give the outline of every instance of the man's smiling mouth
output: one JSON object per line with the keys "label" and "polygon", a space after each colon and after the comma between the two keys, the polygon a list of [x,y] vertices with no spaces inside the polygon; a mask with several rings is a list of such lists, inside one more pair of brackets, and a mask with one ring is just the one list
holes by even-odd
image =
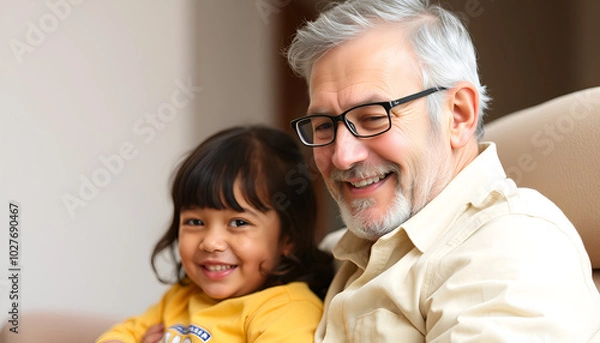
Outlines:
{"label": "man's smiling mouth", "polygon": [[349,182],[353,187],[358,188],[363,188],[375,183],[376,183],[384,179],[389,175],[392,173],[387,173],[389,174],[384,174],[377,176],[371,177],[358,181],[353,182]]}

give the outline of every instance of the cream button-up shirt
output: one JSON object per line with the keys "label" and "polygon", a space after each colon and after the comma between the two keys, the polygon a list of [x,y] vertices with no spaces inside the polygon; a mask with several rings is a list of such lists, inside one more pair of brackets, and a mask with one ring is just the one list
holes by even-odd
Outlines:
{"label": "cream button-up shirt", "polygon": [[441,193],[424,208],[398,228],[374,242],[363,240],[347,231],[334,249],[335,257],[344,261],[332,283],[325,301],[325,313],[315,335],[315,342],[512,342],[588,342],[600,329],[600,295],[592,280],[590,262],[579,235],[571,223],[553,203],[536,191],[517,187],[512,180],[507,179],[499,160],[494,143],[482,143],[480,155],[457,175]]}

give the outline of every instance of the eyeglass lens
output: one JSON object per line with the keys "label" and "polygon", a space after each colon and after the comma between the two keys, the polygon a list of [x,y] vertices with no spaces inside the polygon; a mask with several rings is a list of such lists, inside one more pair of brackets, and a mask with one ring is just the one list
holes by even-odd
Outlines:
{"label": "eyeglass lens", "polygon": [[[355,136],[364,137],[372,136],[385,131],[390,127],[390,119],[384,107],[380,105],[368,105],[353,109],[345,114],[346,126]],[[299,132],[306,143],[319,145],[331,143],[335,136],[336,125],[331,117],[317,115],[305,119],[298,123]]]}

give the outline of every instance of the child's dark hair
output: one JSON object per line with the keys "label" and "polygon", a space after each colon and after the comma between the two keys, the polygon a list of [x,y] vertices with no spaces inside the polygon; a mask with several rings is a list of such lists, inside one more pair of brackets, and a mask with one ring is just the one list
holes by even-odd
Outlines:
{"label": "child's dark hair", "polygon": [[155,246],[151,258],[151,265],[158,279],[163,283],[170,283],[159,275],[155,263],[158,256],[163,250],[168,250],[175,265],[176,280],[181,283],[186,277],[182,264],[176,256],[180,216],[182,209],[197,207],[202,208],[243,210],[234,197],[234,184],[239,178],[242,193],[248,203],[260,211],[275,210],[281,222],[280,239],[290,238],[294,245],[293,253],[288,256],[282,257],[279,265],[269,273],[263,288],[299,281],[306,282],[314,293],[323,299],[333,275],[332,259],[330,255],[318,250],[315,243],[316,205],[316,197],[304,158],[298,146],[292,138],[282,131],[264,126],[238,126],[221,131],[209,137],[194,150],[183,162],[176,173],[172,186],[173,218],[170,226]]}

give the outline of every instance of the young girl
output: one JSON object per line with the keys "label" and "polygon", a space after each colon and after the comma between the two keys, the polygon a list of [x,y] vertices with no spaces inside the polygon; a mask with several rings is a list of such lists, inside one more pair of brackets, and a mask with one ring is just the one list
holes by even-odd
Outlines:
{"label": "young girl", "polygon": [[174,261],[177,282],[166,292],[161,301],[148,309],[146,313],[116,325],[95,342],[163,342],[167,343],[218,342],[311,342],[322,313],[322,299],[332,277],[331,257],[317,249],[314,240],[316,208],[315,194],[303,163],[304,159],[295,141],[284,132],[261,126],[231,128],[217,133],[200,144],[184,161],[177,172],[172,189],[174,212],[172,223],[155,247],[151,259],[152,266],[160,282],[169,283],[157,273],[155,262],[160,253],[167,250]]}

